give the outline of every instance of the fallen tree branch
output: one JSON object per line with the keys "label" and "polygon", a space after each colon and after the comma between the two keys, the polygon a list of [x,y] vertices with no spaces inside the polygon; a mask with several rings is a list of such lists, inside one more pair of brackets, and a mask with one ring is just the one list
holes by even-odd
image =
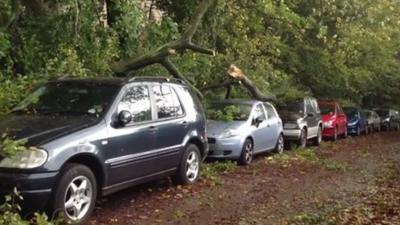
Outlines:
{"label": "fallen tree branch", "polygon": [[228,80],[216,83],[217,84],[212,84],[201,88],[200,91],[201,91],[203,95],[207,95],[210,91],[217,89],[225,88],[228,89],[233,85],[237,85],[239,83],[231,79],[228,79]]}
{"label": "fallen tree branch", "polygon": [[[141,56],[134,58],[120,61],[113,63],[111,67],[114,72],[120,75],[124,76],[130,71],[140,69],[146,66],[158,63],[164,66],[166,58],[177,54],[177,52],[184,52],[184,50],[191,50],[195,52],[212,55],[214,56],[215,54],[214,50],[209,49],[201,47],[192,43],[192,38],[201,22],[204,15],[208,9],[212,2],[216,0],[203,0],[200,4],[193,16],[188,27],[179,40],[169,42],[153,51]],[[169,71],[171,69],[165,68]],[[171,63],[167,63],[168,66]]]}
{"label": "fallen tree branch", "polygon": [[274,101],[276,100],[276,96],[272,94],[266,95],[263,94],[251,80],[246,77],[242,70],[235,66],[236,65],[231,65],[228,70],[227,72],[231,78],[237,80],[248,90],[250,95],[255,99],[262,101]]}
{"label": "fallen tree branch", "polygon": [[177,68],[169,59],[170,58],[165,58],[159,63],[162,65],[166,68],[171,75],[178,79],[180,79],[182,80],[194,90],[198,96],[203,97],[202,93],[195,87],[181,74]]}

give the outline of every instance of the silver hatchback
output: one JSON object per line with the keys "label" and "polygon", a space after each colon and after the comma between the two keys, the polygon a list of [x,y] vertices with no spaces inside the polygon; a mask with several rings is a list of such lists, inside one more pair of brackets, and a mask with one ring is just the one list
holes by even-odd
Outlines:
{"label": "silver hatchback", "polygon": [[[221,159],[228,159],[237,160],[239,164],[246,165],[250,164],[254,154],[275,150],[278,153],[282,153],[284,148],[284,141],[282,121],[273,105],[269,103],[264,103],[259,101],[253,100],[231,99],[213,103],[208,109],[208,120],[207,124],[208,138],[210,149],[208,158]],[[224,116],[229,118],[220,119]]]}

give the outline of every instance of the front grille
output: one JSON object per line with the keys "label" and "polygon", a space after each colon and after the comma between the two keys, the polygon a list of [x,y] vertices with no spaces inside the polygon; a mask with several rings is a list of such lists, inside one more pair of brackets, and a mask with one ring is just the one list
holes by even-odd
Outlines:
{"label": "front grille", "polygon": [[214,138],[208,138],[208,143],[211,144],[215,144],[216,143],[216,139]]}

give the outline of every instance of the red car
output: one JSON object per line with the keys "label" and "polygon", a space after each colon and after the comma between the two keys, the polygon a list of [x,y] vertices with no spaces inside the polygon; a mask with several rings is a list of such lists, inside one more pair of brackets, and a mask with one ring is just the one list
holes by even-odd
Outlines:
{"label": "red car", "polygon": [[322,135],[325,138],[327,138],[335,140],[340,136],[344,138],[348,137],[347,136],[347,117],[338,103],[334,101],[322,100],[318,101],[324,127]]}

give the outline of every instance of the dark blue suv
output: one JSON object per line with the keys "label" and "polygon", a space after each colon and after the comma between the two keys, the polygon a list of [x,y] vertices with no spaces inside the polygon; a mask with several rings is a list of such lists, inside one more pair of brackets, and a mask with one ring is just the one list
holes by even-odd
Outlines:
{"label": "dark blue suv", "polygon": [[5,133],[10,137],[17,140],[24,139],[29,150],[19,152],[14,157],[8,158],[0,155],[0,195],[10,194],[15,186],[25,199],[22,203],[24,213],[29,214],[37,210],[45,210],[50,213],[61,212],[67,221],[77,225],[87,221],[94,207],[97,197],[104,196],[139,183],[166,176],[172,176],[173,180],[180,184],[191,184],[199,180],[200,166],[208,151],[205,119],[202,107],[197,97],[190,88],[181,81],[161,78],[139,78],[130,80],[114,79],[103,79],[61,80],[48,82],[36,90],[0,122],[0,133]]}

